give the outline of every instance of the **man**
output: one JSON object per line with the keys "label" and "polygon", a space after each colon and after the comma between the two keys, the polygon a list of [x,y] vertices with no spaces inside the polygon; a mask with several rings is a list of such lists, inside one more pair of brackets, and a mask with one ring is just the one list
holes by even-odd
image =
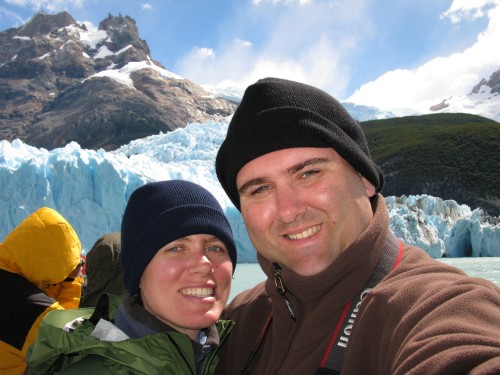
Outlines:
{"label": "man", "polygon": [[219,374],[371,374],[491,374],[500,372],[500,289],[488,281],[466,276],[462,271],[434,260],[422,250],[402,244],[389,229],[389,216],[382,194],[383,174],[371,158],[366,140],[361,127],[336,100],[321,90],[300,83],[268,77],[248,87],[230,123],[227,135],[217,155],[216,168],[219,181],[234,204],[241,212],[251,239],[257,250],[260,266],[268,277],[266,281],[236,297],[226,309],[223,319],[233,319],[237,324],[220,356]]}
{"label": "man", "polygon": [[7,235],[0,245],[0,300],[2,304],[0,311],[0,374],[19,375],[24,373],[26,366],[25,359],[28,348],[35,342],[42,319],[52,310],[73,309],[79,305],[83,280],[81,276],[81,243],[75,231],[62,215],[50,208],[42,207],[31,214]]}

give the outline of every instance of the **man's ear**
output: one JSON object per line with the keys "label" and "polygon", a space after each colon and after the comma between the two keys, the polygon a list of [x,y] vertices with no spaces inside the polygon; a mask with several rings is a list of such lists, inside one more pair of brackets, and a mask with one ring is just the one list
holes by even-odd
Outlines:
{"label": "man's ear", "polygon": [[365,190],[369,198],[373,197],[375,195],[376,191],[376,189],[374,185],[365,178],[366,177],[361,176],[361,179],[365,188]]}

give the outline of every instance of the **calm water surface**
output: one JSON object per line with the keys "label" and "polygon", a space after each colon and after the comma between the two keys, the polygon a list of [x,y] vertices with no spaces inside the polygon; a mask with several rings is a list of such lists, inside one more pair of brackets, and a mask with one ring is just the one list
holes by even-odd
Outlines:
{"label": "calm water surface", "polygon": [[[462,269],[471,276],[484,278],[491,281],[500,286],[500,257],[493,257],[489,258],[444,258],[439,260],[443,262]],[[265,275],[262,271],[257,263],[248,263],[246,264],[238,264],[235,271],[231,294],[230,295],[229,300],[242,291],[247,289],[257,284],[265,279]]]}

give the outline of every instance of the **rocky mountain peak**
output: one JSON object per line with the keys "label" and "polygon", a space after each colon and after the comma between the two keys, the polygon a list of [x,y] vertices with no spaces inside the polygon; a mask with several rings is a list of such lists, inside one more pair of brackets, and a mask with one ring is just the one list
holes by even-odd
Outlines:
{"label": "rocky mountain peak", "polygon": [[[131,57],[129,58],[145,60],[151,53],[146,41],[140,39],[138,29],[135,20],[128,16],[114,16],[109,13],[108,17],[99,23],[99,30],[106,31],[108,38],[101,43],[111,51],[119,51],[128,47],[132,47],[136,56]],[[123,51],[127,53],[132,53],[132,51]]]}
{"label": "rocky mountain peak", "polygon": [[51,149],[63,146],[72,141],[78,142],[83,148],[95,148],[114,149],[135,139],[185,126],[191,122],[203,122],[220,119],[233,113],[237,105],[227,100],[214,97],[199,86],[168,71],[158,62],[151,58],[148,43],[140,38],[136,23],[130,16],[110,15],[100,23],[98,29],[88,30],[85,25],[79,25],[68,12],[52,15],[39,12],[23,26],[0,32],[0,138],[11,141],[17,138],[33,146]]}
{"label": "rocky mountain peak", "polygon": [[445,112],[450,113],[463,112],[481,115],[498,121],[500,117],[500,68],[491,74],[489,79],[483,78],[476,84],[472,88],[468,94],[453,96],[443,99],[440,103],[430,106],[429,110],[432,112]]}
{"label": "rocky mountain peak", "polygon": [[27,22],[18,30],[18,35],[22,36],[31,37],[44,35],[50,33],[52,30],[66,27],[76,23],[76,22],[68,12],[64,11],[57,14],[53,15],[42,12],[37,13]]}
{"label": "rocky mountain peak", "polygon": [[481,88],[483,85],[487,86],[491,88],[491,93],[500,93],[500,69],[491,74],[490,78],[487,80],[483,78],[477,85],[475,85],[471,91],[471,94],[477,94],[480,92]]}

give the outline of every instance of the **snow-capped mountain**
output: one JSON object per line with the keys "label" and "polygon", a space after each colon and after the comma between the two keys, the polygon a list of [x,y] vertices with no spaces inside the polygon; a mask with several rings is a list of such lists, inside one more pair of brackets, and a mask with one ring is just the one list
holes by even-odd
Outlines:
{"label": "snow-capped mountain", "polygon": [[479,83],[475,85],[469,93],[462,95],[443,99],[441,103],[435,105],[430,108],[430,112],[444,112],[448,113],[461,112],[480,115],[500,122],[500,69],[491,74],[489,79],[483,78]]}
{"label": "snow-capped mountain", "polygon": [[20,28],[13,28],[0,32],[0,139],[10,140],[20,139],[28,144],[49,149],[63,146],[72,141],[78,142],[82,147],[93,149],[102,148],[112,150],[134,139],[183,127],[188,123],[222,119],[233,113],[236,105],[224,99],[214,97],[200,86],[169,71],[151,57],[147,42],[140,38],[135,21],[127,16],[109,16],[100,23],[98,28],[77,23],[67,11],[52,15],[39,12]]}

